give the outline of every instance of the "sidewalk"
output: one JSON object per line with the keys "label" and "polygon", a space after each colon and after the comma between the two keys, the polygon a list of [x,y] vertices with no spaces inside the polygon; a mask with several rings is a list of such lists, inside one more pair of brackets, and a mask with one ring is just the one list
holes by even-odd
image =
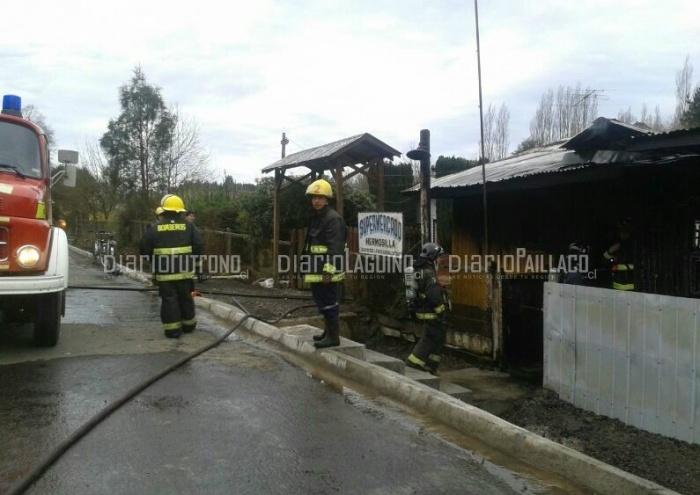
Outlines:
{"label": "sidewalk", "polygon": [[[472,391],[463,387],[449,387],[449,381],[443,380],[445,390],[440,390],[440,379],[424,372],[405,367],[402,361],[366,349],[364,345],[342,337],[340,347],[318,350],[313,345],[312,336],[318,333],[318,328],[303,324],[279,328],[249,317],[241,326],[249,331],[277,342],[314,363],[330,368],[334,373],[367,386],[480,441],[517,459],[530,464],[536,459],[536,466],[564,477],[601,495],[638,494],[672,494],[676,493],[659,485],[611,466],[507,422],[458,398],[462,393],[467,401]],[[196,297],[196,306],[232,323],[238,323],[245,314],[236,307],[204,297]]]}

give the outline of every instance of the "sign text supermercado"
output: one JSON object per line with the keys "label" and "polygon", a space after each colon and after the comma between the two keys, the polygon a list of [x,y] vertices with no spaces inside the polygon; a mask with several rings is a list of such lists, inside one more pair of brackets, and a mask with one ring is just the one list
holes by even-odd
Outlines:
{"label": "sign text supermercado", "polygon": [[396,256],[401,256],[403,252],[403,213],[374,212],[358,213],[358,231],[359,253],[364,254]]}

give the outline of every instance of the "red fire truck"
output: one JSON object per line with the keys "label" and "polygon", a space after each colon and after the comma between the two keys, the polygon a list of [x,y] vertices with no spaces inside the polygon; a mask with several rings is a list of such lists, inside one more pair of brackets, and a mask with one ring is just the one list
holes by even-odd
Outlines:
{"label": "red fire truck", "polygon": [[14,95],[4,95],[0,118],[0,329],[7,327],[9,323],[34,323],[34,343],[40,346],[55,346],[58,341],[61,319],[65,312],[65,300],[68,283],[69,258],[67,237],[65,231],[54,224],[52,214],[51,187],[61,179],[66,186],[75,186],[77,151],[58,150],[58,162],[63,165],[62,170],[52,171],[47,140],[42,129],[22,116],[21,99]]}

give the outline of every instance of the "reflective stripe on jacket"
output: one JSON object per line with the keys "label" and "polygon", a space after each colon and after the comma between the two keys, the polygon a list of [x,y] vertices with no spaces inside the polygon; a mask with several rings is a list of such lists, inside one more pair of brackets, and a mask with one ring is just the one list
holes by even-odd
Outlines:
{"label": "reflective stripe on jacket", "polygon": [[310,216],[304,251],[300,267],[305,283],[318,283],[323,281],[324,276],[330,276],[331,282],[341,282],[345,277],[345,265],[344,261],[347,232],[345,222],[335,210],[327,206],[318,212],[314,211]]}
{"label": "reflective stripe on jacket", "polygon": [[423,260],[413,265],[416,270],[416,278],[418,282],[418,293],[419,303],[414,316],[419,320],[428,320],[441,319],[446,316],[446,307],[442,289],[437,280],[437,276],[432,263]]}
{"label": "reflective stripe on jacket", "polygon": [[187,279],[191,279],[194,274],[197,264],[201,262],[200,258],[203,253],[203,242],[198,229],[179,215],[169,214],[166,218],[152,225],[145,233],[140,244],[140,255],[149,257],[156,280],[163,282]]}

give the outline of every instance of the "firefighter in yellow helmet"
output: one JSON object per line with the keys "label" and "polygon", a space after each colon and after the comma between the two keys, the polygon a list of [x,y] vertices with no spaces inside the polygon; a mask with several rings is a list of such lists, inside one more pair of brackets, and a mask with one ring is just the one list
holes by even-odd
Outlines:
{"label": "firefighter in yellow helmet", "polygon": [[322,178],[311,183],[305,193],[311,200],[312,211],[309,218],[302,267],[305,282],[310,284],[312,295],[319,312],[323,315],[325,329],[322,334],[313,337],[315,347],[320,348],[338,346],[340,342],[339,331],[339,284],[344,278],[344,262],[347,231],[345,223],[341,216],[328,204],[333,195],[331,185]]}
{"label": "firefighter in yellow helmet", "polygon": [[171,338],[178,338],[184,333],[191,333],[196,326],[195,308],[191,290],[195,266],[203,252],[203,243],[199,231],[190,223],[185,220],[182,214],[185,210],[184,204],[181,198],[172,194],[163,197],[160,204],[163,218],[151,226],[144,235],[140,244],[140,255],[149,257],[158,284],[161,301],[161,319],[165,336]]}

